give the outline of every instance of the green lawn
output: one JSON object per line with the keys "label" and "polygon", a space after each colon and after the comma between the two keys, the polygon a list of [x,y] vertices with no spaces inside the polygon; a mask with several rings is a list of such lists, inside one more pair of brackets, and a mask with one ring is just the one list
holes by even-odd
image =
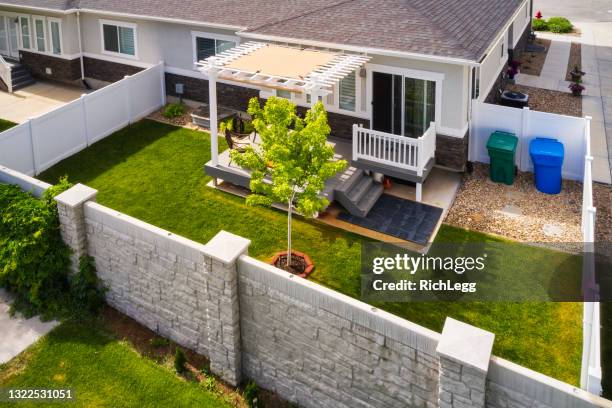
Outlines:
{"label": "green lawn", "polygon": [[16,123],[2,119],[0,119],[0,132],[1,132],[17,125]]}
{"label": "green lawn", "polygon": [[118,341],[104,326],[100,321],[82,323],[72,322],[63,323],[33,346],[5,365],[0,365],[0,388],[34,388],[53,389],[70,388],[74,392],[75,402],[46,403],[34,402],[16,404],[12,403],[0,403],[0,407],[27,406],[36,407],[41,406],[118,407],[179,406],[194,406],[214,408],[231,407],[224,399],[217,394],[206,390],[199,384],[182,380],[170,369],[156,363],[152,360],[141,356],[124,341]]}
{"label": "green lawn", "polygon": [[[53,183],[66,173],[72,182],[81,182],[99,190],[98,202],[197,241],[206,242],[222,229],[251,239],[250,255],[265,260],[286,246],[286,214],[272,209],[246,207],[243,199],[205,186],[211,180],[202,170],[210,155],[209,138],[207,134],[145,120],[120,131],[57,165],[40,176],[43,180]],[[578,384],[581,350],[581,303],[456,303],[452,302],[424,303],[387,303],[375,304],[390,312],[440,332],[447,315],[496,333],[494,354],[573,384]],[[353,297],[360,297],[360,264],[361,246],[367,239],[311,220],[296,219],[294,223],[294,249],[309,254],[317,266],[310,279]],[[531,256],[547,256],[556,261],[564,261],[564,256],[513,243],[514,252],[500,268],[525,274]],[[435,242],[473,242],[500,243],[500,239],[443,225]],[[572,259],[565,262],[572,267]]]}

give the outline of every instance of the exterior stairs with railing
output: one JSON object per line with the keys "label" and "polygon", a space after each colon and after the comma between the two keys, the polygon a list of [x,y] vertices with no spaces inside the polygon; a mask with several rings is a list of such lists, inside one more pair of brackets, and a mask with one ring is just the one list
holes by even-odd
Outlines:
{"label": "exterior stairs with railing", "polygon": [[383,185],[377,182],[362,169],[357,169],[348,179],[335,189],[334,193],[334,197],[350,214],[361,217],[366,217],[369,212],[379,199],[383,192]]}
{"label": "exterior stairs with railing", "polygon": [[24,66],[17,62],[3,59],[1,62],[3,73],[0,77],[0,89],[6,92],[13,92],[35,83],[35,80],[30,73]]}

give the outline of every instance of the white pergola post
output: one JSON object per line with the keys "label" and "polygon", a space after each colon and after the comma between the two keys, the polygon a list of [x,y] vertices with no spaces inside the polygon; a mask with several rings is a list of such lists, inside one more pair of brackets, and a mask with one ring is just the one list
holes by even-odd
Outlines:
{"label": "white pergola post", "polygon": [[311,74],[312,82],[312,88],[310,92],[311,98],[311,106],[312,108],[317,101],[321,93],[321,84],[319,79],[319,75],[315,73]]}
{"label": "white pergola post", "polygon": [[211,143],[211,159],[212,165],[216,167],[218,164],[218,129],[217,98],[217,94],[216,83],[219,71],[216,58],[214,57],[209,57],[210,69],[208,70],[209,94],[209,115]]}

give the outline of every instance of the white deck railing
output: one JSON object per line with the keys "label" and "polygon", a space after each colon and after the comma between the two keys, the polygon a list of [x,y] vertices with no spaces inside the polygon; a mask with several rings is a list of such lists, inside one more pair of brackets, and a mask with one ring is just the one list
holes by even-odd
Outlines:
{"label": "white deck railing", "polygon": [[8,92],[12,94],[12,76],[11,72],[12,70],[12,66],[6,62],[6,61],[0,54],[0,78],[6,84]]}
{"label": "white deck railing", "polygon": [[391,134],[369,129],[353,124],[353,160],[357,160],[362,159],[399,168],[415,171],[420,176],[429,160],[434,157],[436,145],[436,131],[435,123],[431,122],[429,127],[425,133],[419,138],[413,138]]}

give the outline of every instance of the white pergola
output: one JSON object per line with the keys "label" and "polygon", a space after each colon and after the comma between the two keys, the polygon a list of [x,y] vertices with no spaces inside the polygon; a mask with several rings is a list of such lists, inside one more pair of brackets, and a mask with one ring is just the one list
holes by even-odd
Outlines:
{"label": "white pergola", "polygon": [[310,49],[298,48],[262,42],[247,42],[217,55],[198,62],[198,69],[203,73],[207,74],[209,83],[209,95],[211,146],[211,161],[213,166],[218,166],[218,130],[216,81],[220,79],[240,83],[246,83],[264,88],[276,89],[311,95],[311,105],[322,97],[332,92],[333,86],[345,77],[364,65],[370,58],[364,55],[339,53]]}

